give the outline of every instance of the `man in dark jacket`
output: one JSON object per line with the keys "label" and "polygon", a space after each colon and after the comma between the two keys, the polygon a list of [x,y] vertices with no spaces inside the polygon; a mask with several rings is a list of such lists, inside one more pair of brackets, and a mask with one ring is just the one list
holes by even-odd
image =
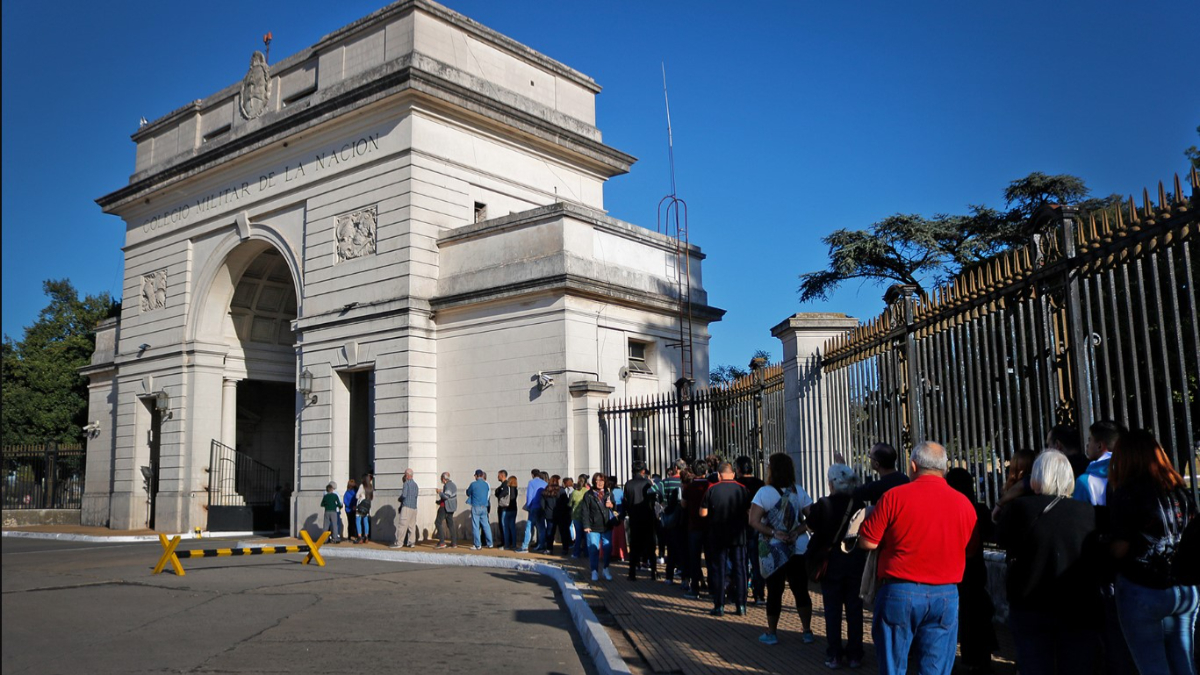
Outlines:
{"label": "man in dark jacket", "polygon": [[636,571],[641,563],[648,563],[652,580],[657,580],[657,568],[655,554],[656,517],[654,508],[657,498],[657,492],[654,485],[646,476],[647,471],[644,462],[638,461],[633,464],[634,477],[625,484],[623,502],[625,514],[628,518],[628,534],[630,554],[628,578],[632,581],[636,580]]}
{"label": "man in dark jacket", "polygon": [[438,493],[438,504],[439,508],[435,524],[440,525],[439,544],[434,547],[440,549],[448,547],[444,539],[449,535],[450,541],[449,547],[457,547],[457,531],[453,521],[454,514],[457,509],[457,487],[450,478],[449,472],[443,472],[440,477],[443,487]]}
{"label": "man in dark jacket", "polygon": [[735,472],[730,462],[722,462],[718,469],[720,480],[706,491],[699,510],[699,515],[708,519],[709,552],[714,556],[709,569],[714,578],[710,580],[710,590],[714,603],[712,614],[720,617],[724,612],[727,567],[732,566],[730,585],[734,592],[738,615],[746,615],[747,592],[746,533],[748,525],[747,514],[751,500],[745,487],[735,481]]}

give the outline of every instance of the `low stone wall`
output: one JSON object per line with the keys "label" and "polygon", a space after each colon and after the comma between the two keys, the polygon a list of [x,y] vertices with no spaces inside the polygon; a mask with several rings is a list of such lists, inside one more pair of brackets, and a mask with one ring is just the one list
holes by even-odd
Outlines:
{"label": "low stone wall", "polygon": [[44,525],[81,525],[81,511],[77,509],[48,509],[34,510],[25,509],[21,510],[3,510],[3,528]]}

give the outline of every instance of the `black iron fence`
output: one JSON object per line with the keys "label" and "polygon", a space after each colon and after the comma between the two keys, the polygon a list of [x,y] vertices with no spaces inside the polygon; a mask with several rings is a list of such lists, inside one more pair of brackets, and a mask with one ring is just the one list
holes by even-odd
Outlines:
{"label": "black iron fence", "polygon": [[275,488],[279,483],[278,470],[256,460],[251,457],[213,439],[211,443],[209,474],[208,503],[210,507],[238,507],[271,505],[274,497]]}
{"label": "black iron fence", "polygon": [[4,509],[81,509],[87,453],[81,445],[60,445],[52,442],[44,445],[5,446],[2,451],[4,475],[0,500]]}
{"label": "black iron fence", "polygon": [[1017,448],[1041,449],[1052,426],[1063,423],[1077,429],[1086,445],[1090,423],[1109,418],[1131,427],[1152,429],[1196,496],[1200,414],[1200,312],[1196,283],[1200,278],[1196,236],[1200,218],[1200,177],[1191,172],[1191,198],[1183,197],[1178,177],[1170,197],[1160,185],[1157,207],[1144,191],[1141,209],[1132,200],[1113,213],[1081,214],[1069,208],[1054,208],[1054,227],[1027,246],[969,270],[927,298],[917,297],[912,287],[893,287],[884,314],[825,345],[820,371],[834,406],[831,447],[846,454],[865,474],[869,447],[878,441],[887,441],[902,451],[925,439],[943,442],[955,464],[970,470],[980,480],[981,498],[991,503],[1003,483],[1005,464]]}
{"label": "black iron fence", "polygon": [[612,401],[602,405],[599,414],[604,454],[604,471],[623,480],[630,478],[633,461],[645,461],[650,472],[666,476],[667,468],[679,458],[691,460],[716,454],[729,461],[746,454],[758,465],[760,473],[767,455],[784,450],[784,390],[782,365],[758,367],[752,374],[729,385],[690,391],[686,389],[657,395]]}

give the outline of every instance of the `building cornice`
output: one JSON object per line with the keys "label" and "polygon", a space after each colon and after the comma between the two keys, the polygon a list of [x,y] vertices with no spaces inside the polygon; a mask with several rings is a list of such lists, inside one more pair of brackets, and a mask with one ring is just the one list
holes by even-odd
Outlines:
{"label": "building cornice", "polygon": [[134,175],[129,185],[95,200],[104,211],[111,212],[162,188],[363,108],[384,99],[406,93],[454,109],[460,109],[521,132],[525,137],[591,165],[597,172],[610,177],[628,172],[635,158],[552,120],[568,123],[563,115],[525,99],[519,101],[534,112],[521,109],[515,105],[477,92],[450,79],[471,83],[476,79],[461,70],[414,52],[318,93],[308,105],[266,113],[259,124],[248,125],[219,145],[192,149],[150,170]]}
{"label": "building cornice", "polygon": [[[651,231],[645,228],[610,217],[602,211],[572,202],[557,202],[552,204],[448,230],[438,237],[439,248],[558,220],[565,216],[583,221],[600,230],[672,253],[676,250],[677,240],[665,234]],[[701,260],[707,258],[699,246],[688,244],[689,257]]]}
{"label": "building cornice", "polygon": [[[536,294],[558,293],[597,300],[602,302],[617,303],[635,308],[649,310],[659,313],[675,313],[679,311],[679,304],[671,298],[567,273],[547,276],[464,293],[433,298],[430,302],[435,312]],[[718,322],[725,315],[725,310],[704,304],[692,303],[691,310],[693,319],[702,323]]]}

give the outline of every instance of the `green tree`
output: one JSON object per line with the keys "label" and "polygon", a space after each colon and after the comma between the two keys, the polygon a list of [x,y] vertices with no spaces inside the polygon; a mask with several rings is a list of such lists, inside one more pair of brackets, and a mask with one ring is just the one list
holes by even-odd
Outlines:
{"label": "green tree", "polygon": [[[1184,153],[1189,160],[1193,168],[1200,169],[1200,148],[1194,145],[1185,150]],[[1200,134],[1200,125],[1197,128],[1197,133]]]}
{"label": "green tree", "polygon": [[829,247],[829,268],[801,274],[800,302],[827,298],[842,282],[857,279],[871,280],[881,285],[895,283],[915,285],[923,296],[929,283],[936,284],[969,266],[987,259],[1006,249],[1027,243],[1033,235],[1045,229],[1048,222],[1033,217],[1044,205],[1067,204],[1090,210],[1109,208],[1121,200],[1118,195],[1088,200],[1089,191],[1082,179],[1068,174],[1052,175],[1035,172],[1011,182],[1005,190],[1006,210],[1002,211],[982,205],[969,205],[967,215],[938,214],[928,217],[917,214],[895,214],[877,222],[865,230],[838,229],[821,240]]}
{"label": "green tree", "polygon": [[96,325],[106,317],[115,316],[120,306],[106,293],[81,299],[69,280],[48,280],[42,286],[50,301],[33,324],[25,329],[23,339],[17,342],[4,334],[0,366],[1,395],[0,424],[4,445],[41,443],[51,440],[63,443],[80,442],[83,436],[81,428],[86,422],[88,400],[86,380],[77,373],[78,369],[88,364],[94,350]]}
{"label": "green tree", "polygon": [[[709,382],[710,386],[722,386],[730,384],[750,374],[749,368],[726,364],[710,368],[709,377]],[[760,349],[755,351],[751,360],[756,359],[763,359],[767,362],[770,362],[771,355],[769,351]]]}

